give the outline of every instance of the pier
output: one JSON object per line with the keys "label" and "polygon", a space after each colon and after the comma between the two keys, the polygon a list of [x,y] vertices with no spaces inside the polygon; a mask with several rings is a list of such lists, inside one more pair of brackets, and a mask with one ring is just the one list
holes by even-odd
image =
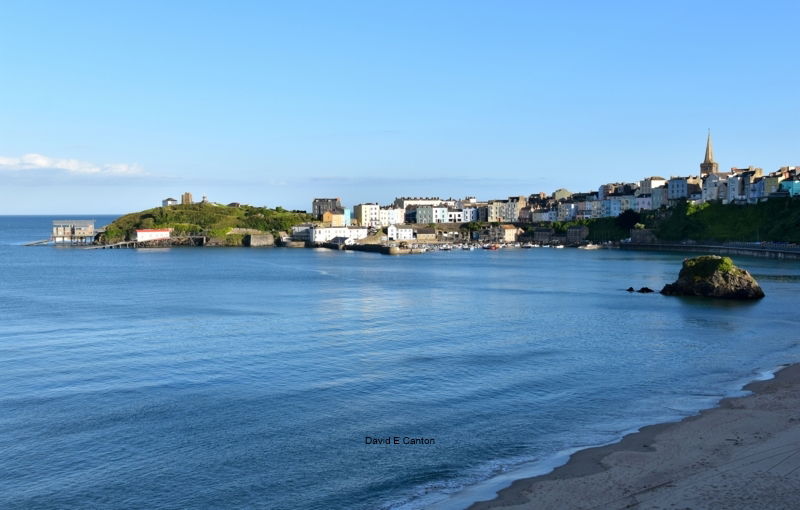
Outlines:
{"label": "pier", "polygon": [[207,243],[207,236],[182,236],[169,238],[139,241],[122,241],[110,244],[101,244],[88,246],[84,249],[117,249],[160,248],[166,248],[176,246],[205,246]]}
{"label": "pier", "polygon": [[140,243],[136,241],[124,241],[116,243],[110,244],[94,245],[88,246],[84,248],[89,250],[98,249],[110,249],[133,248],[138,248]]}

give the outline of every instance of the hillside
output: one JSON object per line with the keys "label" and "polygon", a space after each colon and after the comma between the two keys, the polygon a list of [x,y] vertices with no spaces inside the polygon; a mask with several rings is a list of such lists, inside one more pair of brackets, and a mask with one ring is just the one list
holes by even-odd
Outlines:
{"label": "hillside", "polygon": [[286,211],[279,207],[275,209],[249,206],[230,207],[222,205],[201,204],[179,205],[155,208],[122,216],[113,221],[107,228],[102,241],[108,243],[130,239],[134,230],[146,228],[173,228],[173,235],[203,235],[224,240],[223,244],[234,245],[241,244],[243,235],[237,234],[227,235],[234,228],[245,228],[274,233],[289,230],[292,226],[311,220],[311,216],[304,213]]}
{"label": "hillside", "polygon": [[655,227],[657,235],[660,239],[672,241],[690,240],[723,242],[730,241],[759,241],[800,242],[800,200],[788,198],[775,198],[757,204],[741,205],[724,205],[720,203],[706,203],[698,205],[682,204],[675,207],[664,217],[656,220],[651,226]]}

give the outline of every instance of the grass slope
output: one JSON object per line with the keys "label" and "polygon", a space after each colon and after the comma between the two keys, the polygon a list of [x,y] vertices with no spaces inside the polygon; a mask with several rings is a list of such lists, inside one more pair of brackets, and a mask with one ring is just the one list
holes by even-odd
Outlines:
{"label": "grass slope", "polygon": [[667,217],[657,222],[656,231],[660,239],[675,241],[690,239],[701,241],[761,241],[800,242],[800,200],[788,198],[777,198],[756,204],[740,205],[713,203],[694,205],[684,203],[673,208]]}
{"label": "grass slope", "polygon": [[272,209],[248,206],[232,207],[203,203],[197,204],[160,207],[125,215],[118,218],[107,227],[104,242],[111,243],[130,239],[134,230],[146,228],[173,228],[173,235],[206,235],[212,237],[222,238],[233,228],[248,228],[272,233],[289,230],[292,226],[312,220],[309,214],[286,211],[281,208]]}

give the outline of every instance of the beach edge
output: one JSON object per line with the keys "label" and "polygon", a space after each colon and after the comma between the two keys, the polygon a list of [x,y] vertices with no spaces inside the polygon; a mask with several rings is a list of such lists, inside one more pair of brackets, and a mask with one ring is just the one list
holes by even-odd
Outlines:
{"label": "beach edge", "polygon": [[[475,502],[467,510],[543,508],[614,508],[617,502],[620,508],[641,503],[644,494],[659,501],[682,503],[690,499],[709,497],[695,482],[721,463],[731,466],[735,461],[737,447],[746,445],[741,432],[754,436],[747,439],[747,455],[756,460],[782,450],[777,442],[784,441],[787,451],[800,445],[792,442],[800,436],[800,361],[779,366],[771,379],[750,381],[742,389],[751,393],[747,395],[723,398],[716,405],[679,421],[647,425],[611,444],[586,448],[573,453],[565,464],[543,475],[517,479],[509,486],[497,492],[493,499]],[[681,445],[695,446],[695,455],[680,456]],[[783,462],[786,468],[800,467],[800,452],[792,462]],[[800,478],[800,468],[791,473]],[[707,434],[698,436],[698,431],[708,430]],[[686,475],[682,478],[676,475],[682,471]],[[770,449],[759,456],[759,450]],[[781,459],[777,454],[774,460],[778,463]]]}

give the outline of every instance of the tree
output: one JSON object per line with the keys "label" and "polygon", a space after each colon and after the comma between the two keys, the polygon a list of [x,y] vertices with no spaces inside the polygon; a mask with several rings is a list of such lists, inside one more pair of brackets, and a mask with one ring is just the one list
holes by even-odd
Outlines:
{"label": "tree", "polygon": [[628,209],[622,213],[617,217],[616,221],[619,226],[627,231],[634,227],[634,225],[641,222],[641,215],[637,212],[631,209]]}

